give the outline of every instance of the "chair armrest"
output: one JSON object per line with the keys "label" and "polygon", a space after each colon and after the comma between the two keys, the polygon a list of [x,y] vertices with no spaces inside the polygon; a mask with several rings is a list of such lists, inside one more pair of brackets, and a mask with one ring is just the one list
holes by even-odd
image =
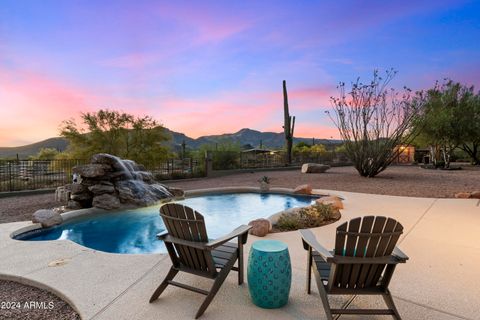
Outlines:
{"label": "chair armrest", "polygon": [[161,232],[156,235],[157,239],[162,240],[163,240],[164,237],[168,235],[168,231],[166,230],[165,230]]}
{"label": "chair armrest", "polygon": [[392,257],[393,256],[399,260],[399,261],[403,263],[407,261],[409,258],[406,254],[397,247],[395,247],[392,253]]}
{"label": "chair armrest", "polygon": [[331,262],[337,264],[387,264],[392,265],[404,262],[400,260],[396,257],[392,255],[380,257],[357,257],[343,256],[335,255],[333,259],[331,259]]}
{"label": "chair armrest", "polygon": [[306,229],[305,229],[300,230],[300,231],[304,245],[304,248],[308,250],[308,247],[310,247],[319,253],[326,262],[332,262],[332,261],[334,257],[330,252],[319,243],[314,235],[310,230]]}
{"label": "chair armrest", "polygon": [[207,243],[206,246],[210,250],[223,244],[234,238],[244,235],[245,236],[242,240],[242,245],[246,242],[248,234],[248,232],[252,227],[253,226],[241,225],[228,234],[224,236],[218,238]]}
{"label": "chair armrest", "polygon": [[205,250],[207,249],[206,244],[205,242],[198,242],[186,240],[174,237],[167,234],[168,235],[162,236],[161,240],[162,240],[166,243],[170,243],[187,246],[193,248],[199,249],[201,250]]}

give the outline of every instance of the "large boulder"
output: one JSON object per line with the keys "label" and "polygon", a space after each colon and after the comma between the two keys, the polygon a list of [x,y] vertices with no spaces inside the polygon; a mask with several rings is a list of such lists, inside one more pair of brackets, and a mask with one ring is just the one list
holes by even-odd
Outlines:
{"label": "large boulder", "polygon": [[257,219],[249,222],[248,225],[253,227],[249,230],[249,233],[255,236],[262,237],[266,235],[271,231],[272,227],[271,223],[269,220],[265,219]]}
{"label": "large boulder", "polygon": [[88,190],[94,194],[97,195],[99,195],[107,193],[111,194],[115,192],[115,189],[112,183],[99,183],[101,184],[96,184],[92,186],[88,187]]}
{"label": "large boulder", "polygon": [[70,185],[71,193],[75,195],[76,194],[80,194],[84,193],[88,191],[87,186],[83,185],[85,184],[75,183]]}
{"label": "large boulder", "polygon": [[330,166],[328,165],[312,163],[306,163],[302,165],[301,172],[304,173],[323,173],[329,169],[330,169]]}
{"label": "large boulder", "polygon": [[82,178],[95,178],[100,177],[105,175],[108,170],[108,166],[102,164],[98,164],[92,163],[94,164],[89,164],[77,166],[73,167],[73,173],[79,174]]}
{"label": "large boulder", "polygon": [[327,197],[322,197],[316,200],[316,203],[319,204],[330,205],[334,208],[339,210],[344,208],[342,201],[339,197],[335,196],[325,196]]}
{"label": "large boulder", "polygon": [[305,185],[300,185],[296,187],[293,191],[294,194],[309,195],[313,194],[312,193],[312,187],[308,184],[303,184]]}
{"label": "large boulder", "polygon": [[35,212],[32,217],[32,222],[37,223],[39,223],[45,228],[60,224],[64,221],[61,215],[57,212],[53,210],[47,209],[40,209]]}
{"label": "large boulder", "polygon": [[99,195],[94,197],[93,200],[92,205],[95,207],[103,209],[110,210],[117,209],[121,207],[121,204],[119,198],[113,195],[104,193],[106,194]]}

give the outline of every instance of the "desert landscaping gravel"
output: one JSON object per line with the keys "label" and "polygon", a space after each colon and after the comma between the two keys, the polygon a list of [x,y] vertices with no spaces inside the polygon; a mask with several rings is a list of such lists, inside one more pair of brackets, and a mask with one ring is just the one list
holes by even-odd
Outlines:
{"label": "desert landscaping gravel", "polygon": [[0,280],[0,320],[51,320],[75,320],[80,319],[79,315],[73,310],[71,306],[50,292],[26,285],[11,281]]}
{"label": "desert landscaping gravel", "polygon": [[298,170],[269,171],[235,174],[216,178],[198,179],[194,181],[184,181],[180,180],[167,184],[172,186],[182,188],[187,190],[205,188],[231,186],[259,186],[258,180],[265,175],[271,178],[271,187],[287,187],[291,188],[303,184],[309,184],[315,189],[322,189],[388,195],[440,198],[453,198],[456,192],[471,192],[480,189],[480,167],[465,166],[463,170],[439,170],[423,169],[417,166],[391,166],[374,178],[362,178],[353,167],[333,167],[324,173],[316,174],[303,174]]}

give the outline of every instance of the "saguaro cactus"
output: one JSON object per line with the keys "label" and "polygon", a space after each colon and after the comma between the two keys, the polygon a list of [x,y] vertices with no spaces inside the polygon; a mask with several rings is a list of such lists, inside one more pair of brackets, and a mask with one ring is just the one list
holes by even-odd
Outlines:
{"label": "saguaro cactus", "polygon": [[284,127],[285,141],[287,156],[287,164],[291,164],[292,160],[292,152],[293,140],[295,121],[295,116],[290,116],[289,111],[287,91],[286,85],[286,81],[284,79],[283,84],[284,109]]}

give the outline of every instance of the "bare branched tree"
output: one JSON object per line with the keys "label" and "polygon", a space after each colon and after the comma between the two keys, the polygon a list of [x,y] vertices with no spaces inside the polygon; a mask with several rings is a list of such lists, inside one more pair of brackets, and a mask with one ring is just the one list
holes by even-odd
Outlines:
{"label": "bare branched tree", "polygon": [[340,83],[338,87],[340,93],[339,97],[331,97],[331,101],[334,108],[334,116],[327,112],[337,127],[344,142],[347,154],[362,177],[374,177],[388,167],[402,151],[401,146],[410,144],[418,132],[414,128],[414,124],[420,112],[423,100],[420,94],[412,97],[411,90],[405,87],[402,93],[387,87],[397,72],[392,69],[387,71],[384,79],[374,70],[373,79],[369,84],[363,84],[359,78],[352,85],[351,91],[347,93],[345,89],[345,83]]}

